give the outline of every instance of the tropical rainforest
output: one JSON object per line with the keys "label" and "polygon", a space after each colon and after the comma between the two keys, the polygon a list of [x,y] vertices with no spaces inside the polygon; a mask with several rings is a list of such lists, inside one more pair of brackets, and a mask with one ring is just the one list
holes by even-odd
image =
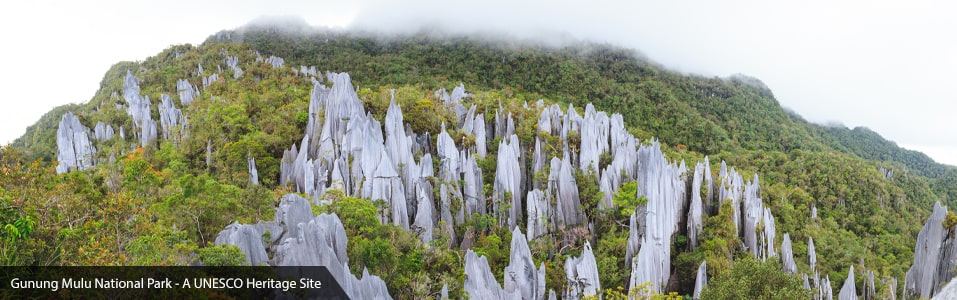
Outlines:
{"label": "tropical rainforest", "polygon": [[[957,206],[957,167],[939,164],[920,152],[903,149],[869,129],[819,126],[782,107],[762,81],[743,75],[720,78],[674,72],[631,49],[583,41],[557,45],[493,35],[458,35],[431,29],[407,36],[286,26],[252,25],[213,34],[200,45],[175,45],[143,61],[117,63],[106,72],[95,95],[88,102],[55,107],[14,142],[1,148],[0,170],[0,265],[248,265],[250,254],[216,239],[227,226],[272,220],[289,193],[307,199],[314,214],[336,214],[348,238],[347,261],[354,276],[381,275],[390,296],[397,299],[466,298],[473,275],[466,267],[471,256],[482,257],[499,285],[515,255],[516,233],[522,233],[534,268],[544,267],[543,290],[555,290],[560,298],[572,298],[568,261],[592,254],[601,289],[577,295],[604,298],[796,299],[819,295],[821,289],[804,286],[817,274],[836,290],[850,277],[854,294],[880,298],[903,294],[906,274],[914,262],[918,235],[936,204]],[[352,90],[372,124],[387,124],[401,106],[402,131],[417,145],[411,163],[430,155],[430,168],[442,169],[445,159],[475,161],[481,213],[428,220],[430,236],[410,225],[415,216],[409,211],[403,227],[390,200],[363,197],[362,187],[305,189],[289,176],[296,149],[320,147],[303,138],[334,106],[331,101],[317,108],[310,102],[320,91]],[[732,172],[761,188],[750,190],[773,217],[773,228],[765,221],[754,224],[773,250],[761,255],[748,245],[740,202],[705,196],[698,233],[681,217],[666,244],[668,282],[635,283],[632,257],[643,258],[630,244],[636,213],[652,210],[658,194],[643,192],[646,177],[625,174],[611,190],[602,187],[601,175],[618,158],[599,150],[593,169],[583,168],[585,126],[560,134],[541,127],[540,117],[556,110],[555,116],[598,112],[619,115],[625,133],[638,141],[630,151],[656,147],[672,166],[681,195],[706,194],[735,185],[715,179],[712,189],[692,184],[695,171],[710,179]],[[548,190],[552,170],[570,159],[575,168],[568,170],[575,187],[577,222],[543,220],[545,231],[532,238],[532,190]],[[427,198],[429,210],[457,212],[466,205],[461,194],[447,193],[445,187],[466,192],[467,180],[432,175],[422,197],[415,188],[409,203]],[[63,165],[59,132],[70,117],[89,131],[89,166]],[[502,151],[512,152],[524,178],[515,192],[501,192]],[[488,140],[461,126],[467,117],[454,104],[472,111],[467,114],[496,131],[500,121],[515,138],[490,133]],[[131,114],[131,79],[147,102],[145,115]],[[459,159],[442,154],[445,137],[467,153]],[[264,234],[261,241],[272,259],[282,243]],[[705,260],[708,285],[697,295],[696,279]],[[537,170],[531,152],[539,146],[546,163]],[[320,173],[324,184],[336,180],[332,166]],[[788,272],[782,249],[786,241],[794,269]],[[143,129],[143,116],[160,126],[151,133]],[[460,85],[468,92],[451,98],[444,92]],[[562,204],[556,195],[570,193],[559,187],[547,206]],[[957,225],[957,216],[949,212],[943,228]],[[349,170],[354,158],[345,157],[342,165]],[[339,86],[347,72],[352,86]],[[691,209],[686,204],[677,209],[685,217]],[[179,111],[176,121],[169,118],[171,109]]]}

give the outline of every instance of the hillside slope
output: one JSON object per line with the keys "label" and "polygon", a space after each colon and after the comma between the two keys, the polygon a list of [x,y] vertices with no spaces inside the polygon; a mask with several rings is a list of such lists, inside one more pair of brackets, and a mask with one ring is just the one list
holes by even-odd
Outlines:
{"label": "hillside slope", "polygon": [[[618,47],[583,43],[553,49],[533,42],[424,34],[383,39],[370,34],[303,30],[295,34],[267,26],[217,33],[200,46],[177,45],[143,61],[119,63],[107,72],[96,95],[88,103],[54,109],[4,152],[2,224],[30,219],[29,241],[4,258],[15,264],[182,264],[195,252],[207,262],[220,231],[234,221],[246,224],[272,219],[290,192],[327,205],[312,207],[318,213],[337,213],[348,237],[348,258],[356,277],[365,266],[376,275],[393,274],[386,284],[391,296],[437,295],[445,284],[455,296],[472,287],[462,277],[482,254],[496,279],[523,246],[532,267],[545,266],[541,286],[560,291],[576,281],[561,272],[572,261],[592,255],[603,287],[633,288],[648,279],[654,292],[693,293],[695,272],[705,258],[712,278],[732,270],[730,262],[744,257],[767,258],[778,251],[756,252],[757,245],[783,252],[787,232],[794,271],[841,282],[852,265],[860,282],[872,271],[879,278],[902,278],[911,263],[918,230],[936,200],[954,201],[953,169],[897,147],[873,132],[816,126],[783,111],[768,88],[752,77],[704,78],[673,73]],[[85,171],[56,174],[54,161],[63,156],[60,120],[68,110],[75,115],[97,150],[90,154],[98,166]],[[627,257],[648,261],[638,244],[635,222],[675,222],[658,254],[675,264],[653,274],[637,272]],[[675,219],[636,221],[636,214],[662,202],[674,206]],[[373,177],[370,172],[389,168],[359,162],[373,159],[356,149],[381,149],[394,170]],[[362,130],[357,140],[378,140],[379,145],[346,143],[346,130]],[[700,205],[699,233],[687,226],[694,205]],[[388,193],[375,188],[378,178],[395,178]],[[408,137],[408,156],[394,143],[388,137]],[[878,281],[875,288],[891,294],[901,287]],[[622,169],[621,179],[604,178],[611,166]],[[416,179],[426,179],[430,188],[414,189]],[[417,231],[411,226],[430,223],[435,230]],[[281,250],[274,244],[262,247],[270,256]],[[739,220],[752,215],[758,216],[750,228]],[[555,181],[574,183],[574,188],[554,186]],[[413,166],[429,176],[411,176]],[[473,216],[464,207],[489,212]],[[115,134],[99,137],[107,125]],[[817,255],[807,254],[813,238]],[[536,212],[548,222],[536,225]],[[254,249],[246,248],[244,256],[251,260]],[[424,278],[440,278],[414,287]],[[405,205],[393,198],[404,193]],[[436,212],[420,218],[419,210]],[[441,90],[464,83],[450,93]],[[324,135],[334,142],[326,149]]]}

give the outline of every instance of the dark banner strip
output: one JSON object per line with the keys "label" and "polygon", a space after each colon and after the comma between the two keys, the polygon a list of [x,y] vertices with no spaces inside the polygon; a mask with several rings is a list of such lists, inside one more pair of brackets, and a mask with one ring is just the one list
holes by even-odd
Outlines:
{"label": "dark banner strip", "polygon": [[224,299],[349,299],[326,267],[263,267],[0,267],[0,299],[100,299],[104,298],[121,299],[184,299]]}

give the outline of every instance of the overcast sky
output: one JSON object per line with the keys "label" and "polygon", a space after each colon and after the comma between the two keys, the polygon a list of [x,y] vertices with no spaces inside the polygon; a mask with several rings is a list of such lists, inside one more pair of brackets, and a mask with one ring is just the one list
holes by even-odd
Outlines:
{"label": "overcast sky", "polygon": [[40,1],[4,1],[0,6],[1,57],[2,107],[0,111],[0,144],[6,144],[24,133],[27,127],[56,105],[89,101],[108,67],[121,60],[142,60],[173,44],[198,43],[219,30],[236,28],[262,15],[299,15],[310,24],[394,31],[411,31],[426,23],[439,24],[453,31],[498,30],[521,38],[564,34],[581,39],[613,43],[639,50],[650,58],[678,71],[723,77],[740,72],[763,80],[772,90],[780,103],[814,122],[868,127],[906,148],[923,151],[938,161],[957,166],[957,38],[957,7],[949,1],[666,1],[513,1],[491,0],[455,6],[442,1],[190,1],[102,1],[95,3]]}

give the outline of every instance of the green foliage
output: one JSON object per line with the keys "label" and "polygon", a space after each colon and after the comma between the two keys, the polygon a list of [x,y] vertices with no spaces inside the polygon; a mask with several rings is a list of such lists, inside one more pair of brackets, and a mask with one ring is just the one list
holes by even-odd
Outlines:
{"label": "green foliage", "polygon": [[369,233],[374,231],[380,223],[377,217],[377,207],[370,201],[348,196],[344,196],[326,207],[328,213],[335,213],[342,221],[345,228],[349,236],[355,236]]}
{"label": "green foliage", "polygon": [[240,248],[234,245],[220,245],[216,246],[203,248],[197,250],[199,260],[203,262],[204,265],[209,266],[240,266],[247,265],[245,254],[240,249]]}
{"label": "green foliage", "polygon": [[647,198],[637,196],[637,181],[628,181],[623,183],[619,190],[614,195],[613,202],[619,209],[620,216],[624,217],[628,217],[635,212],[638,206],[647,204]]}
{"label": "green foliage", "polygon": [[736,260],[731,269],[723,271],[711,279],[709,283],[702,292],[701,299],[810,299],[811,291],[803,288],[802,280],[781,271],[781,264],[776,260],[770,260],[762,262],[746,256]]}

